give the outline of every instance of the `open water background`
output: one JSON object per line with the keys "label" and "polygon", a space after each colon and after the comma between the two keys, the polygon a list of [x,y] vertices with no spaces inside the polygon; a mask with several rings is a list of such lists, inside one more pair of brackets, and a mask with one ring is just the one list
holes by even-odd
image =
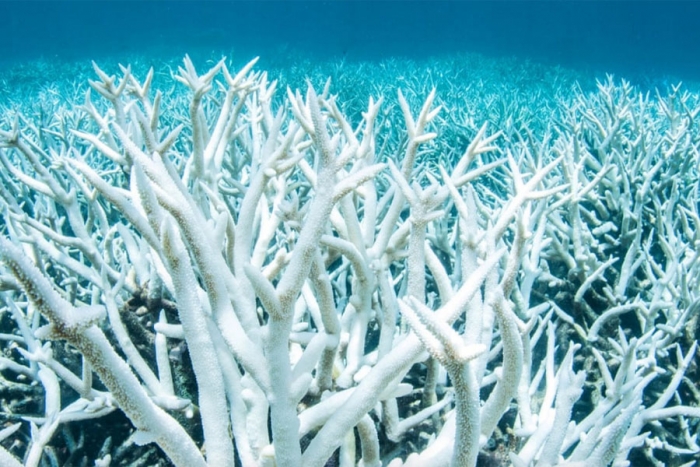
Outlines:
{"label": "open water background", "polygon": [[30,60],[79,60],[138,53],[180,55],[209,49],[230,50],[245,56],[241,60],[279,50],[290,50],[325,59],[373,60],[393,57],[416,59],[459,52],[476,52],[496,56],[513,56],[619,76],[643,74],[660,79],[700,80],[700,1],[678,1],[381,1],[47,1],[0,1],[0,67]]}

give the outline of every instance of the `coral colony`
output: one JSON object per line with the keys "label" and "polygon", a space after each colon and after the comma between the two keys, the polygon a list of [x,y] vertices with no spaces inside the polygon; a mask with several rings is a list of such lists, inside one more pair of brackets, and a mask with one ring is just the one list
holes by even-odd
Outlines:
{"label": "coral colony", "polygon": [[132,465],[304,467],[343,466],[554,466],[695,465],[700,452],[697,338],[700,303],[699,96],[675,87],[649,94],[609,77],[592,90],[566,89],[556,100],[532,96],[530,109],[511,96],[469,103],[475,89],[433,88],[424,77],[403,77],[373,97],[353,95],[348,87],[333,95],[334,83],[281,90],[250,62],[234,73],[223,60],[201,74],[187,57],[171,78],[149,71],[139,79],[130,67],[113,76],[95,66],[96,78],[81,100],[40,112],[5,112],[1,124],[0,340],[2,413],[0,466]]}

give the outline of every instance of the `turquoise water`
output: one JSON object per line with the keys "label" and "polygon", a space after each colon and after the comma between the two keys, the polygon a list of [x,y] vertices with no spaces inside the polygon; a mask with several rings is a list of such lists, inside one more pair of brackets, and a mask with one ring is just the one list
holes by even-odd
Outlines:
{"label": "turquoise water", "polygon": [[600,72],[673,75],[685,80],[700,78],[700,61],[691,59],[700,42],[700,33],[694,22],[700,12],[700,3],[688,1],[265,1],[223,1],[205,2],[183,1],[18,1],[0,3],[3,26],[0,42],[2,61],[15,63],[30,60],[98,59],[102,56],[169,51],[174,54],[191,53],[193,48],[237,50],[246,55],[263,55],[282,46],[323,58],[380,59],[401,57],[414,59],[459,52],[476,52],[499,56],[519,56],[561,65],[595,69]]}

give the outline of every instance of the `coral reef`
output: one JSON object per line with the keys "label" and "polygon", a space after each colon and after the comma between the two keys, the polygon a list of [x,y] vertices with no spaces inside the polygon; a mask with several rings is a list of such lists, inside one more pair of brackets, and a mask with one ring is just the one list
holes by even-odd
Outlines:
{"label": "coral reef", "polygon": [[541,97],[532,82],[521,88],[526,97],[486,95],[481,88],[464,89],[432,74],[429,81],[446,90],[425,89],[425,80],[410,74],[374,98],[352,94],[349,86],[332,95],[333,84],[283,92],[250,62],[233,73],[223,59],[201,74],[187,57],[169,85],[151,69],[141,81],[125,66],[118,77],[98,68],[82,105],[55,105],[39,115],[6,111],[0,127],[0,196],[4,219],[0,239],[0,344],[2,415],[0,465],[61,465],[294,466],[524,466],[691,465],[698,457],[697,343],[699,299],[698,96],[677,87],[651,95],[608,77],[591,93],[574,87]]}

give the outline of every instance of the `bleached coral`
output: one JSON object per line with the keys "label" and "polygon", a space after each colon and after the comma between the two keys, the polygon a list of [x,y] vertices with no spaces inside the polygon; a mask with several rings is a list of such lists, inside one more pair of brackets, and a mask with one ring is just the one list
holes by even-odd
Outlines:
{"label": "bleached coral", "polygon": [[[551,123],[531,131],[525,112],[502,120],[502,132],[480,123],[458,98],[435,104],[436,90],[428,91],[418,114],[399,90],[396,113],[370,98],[358,122],[346,117],[330,86],[277,96],[275,84],[251,62],[232,74],[223,60],[201,75],[187,57],[175,77],[189,92],[188,99],[155,91],[153,70],[140,82],[127,67],[118,78],[99,69],[83,106],[58,111],[48,124],[19,116],[0,133],[4,225],[0,245],[4,310],[3,380],[20,394],[27,383],[42,386],[43,415],[16,412],[12,400],[2,408],[7,418],[31,423],[29,439],[0,450],[7,465],[39,465],[42,454],[61,463],[51,447],[57,431],[70,420],[96,419],[121,409],[136,429],[129,442],[158,445],[174,465],[321,466],[336,455],[341,465],[474,466],[479,456],[495,456],[514,465],[625,465],[632,454],[656,462],[664,456],[687,460],[697,456],[697,391],[687,378],[697,373],[698,257],[698,97],[675,88],[665,98],[640,95],[627,83],[603,82],[594,95],[576,91]],[[114,456],[135,460],[108,440],[93,461],[108,466]],[[15,425],[1,436],[19,441],[22,431]]]}

